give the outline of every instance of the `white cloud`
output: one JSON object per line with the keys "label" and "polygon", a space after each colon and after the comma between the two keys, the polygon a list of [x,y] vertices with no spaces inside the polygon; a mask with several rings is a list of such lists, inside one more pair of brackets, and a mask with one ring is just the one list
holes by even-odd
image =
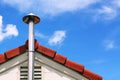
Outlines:
{"label": "white cloud", "polygon": [[120,0],[113,0],[109,1],[105,1],[107,2],[105,4],[102,0],[103,5],[102,3],[100,9],[98,6],[96,13],[97,11],[96,15],[98,16],[95,16],[99,19],[110,20],[115,19],[118,15],[119,17],[120,11]]}
{"label": "white cloud", "polygon": [[[120,11],[119,12],[120,6],[120,0],[113,0],[109,1],[105,0],[106,1],[100,0],[34,0],[36,1],[32,0],[2,0],[3,2],[3,3],[7,4],[20,11],[23,12],[27,13],[32,12],[38,15],[43,16],[49,15],[52,16],[59,15],[57,14],[68,12],[73,12],[83,9],[90,7],[89,8],[88,12],[91,13],[93,13],[94,18],[95,20],[99,19],[100,21],[100,19],[107,20],[111,20],[117,17]],[[94,8],[88,6],[92,6],[93,4],[97,5],[98,2],[98,6],[97,6],[93,9]],[[90,11],[91,10],[93,11]]]}
{"label": "white cloud", "polygon": [[16,27],[16,25],[11,24],[7,24],[6,28],[3,28],[3,23],[2,25],[3,20],[2,22],[2,16],[0,16],[0,41],[4,40],[6,38],[13,36],[18,36],[18,31]]}
{"label": "white cloud", "polygon": [[108,6],[102,6],[102,8],[97,9],[96,13],[97,11],[96,16],[96,18],[98,19],[102,19],[105,20],[103,19],[108,20],[114,19],[117,15],[117,11],[116,8],[115,8],[111,6],[110,7]]}
{"label": "white cloud", "polygon": [[110,50],[118,47],[115,45],[115,41],[113,40],[105,40],[104,42],[104,46],[106,50]]}
{"label": "white cloud", "polygon": [[120,6],[120,0],[112,0],[112,5],[113,5],[119,8]]}
{"label": "white cloud", "polygon": [[39,38],[45,39],[49,37],[37,31],[35,31],[35,36]]}
{"label": "white cloud", "polygon": [[3,2],[10,5],[15,8],[16,8],[20,11],[23,12],[27,11],[28,12],[34,12],[34,13],[38,12],[38,13],[43,15],[47,14],[52,15],[56,15],[60,13],[67,12],[73,12],[73,11],[85,8],[92,4],[97,2],[98,1],[100,0],[34,0],[36,1],[32,0],[3,0]]}
{"label": "white cloud", "polygon": [[56,45],[61,44],[64,40],[66,36],[66,31],[61,31],[63,30],[59,31],[55,31],[53,35],[53,36],[50,37],[49,42],[48,40],[49,45]]}
{"label": "white cloud", "polygon": [[112,8],[105,6],[103,6],[102,9],[99,10],[99,13],[102,14],[110,14],[114,13],[114,10]]}
{"label": "white cloud", "polygon": [[101,59],[100,60],[98,59],[99,60],[94,60],[89,62],[90,64],[99,65],[103,64],[109,61]]}
{"label": "white cloud", "polygon": [[[19,10],[24,12],[25,11],[30,10],[30,9],[32,6],[32,1],[30,0],[3,0],[3,2],[8,4],[13,7],[19,9]],[[34,0],[34,2],[35,2],[35,1]]]}

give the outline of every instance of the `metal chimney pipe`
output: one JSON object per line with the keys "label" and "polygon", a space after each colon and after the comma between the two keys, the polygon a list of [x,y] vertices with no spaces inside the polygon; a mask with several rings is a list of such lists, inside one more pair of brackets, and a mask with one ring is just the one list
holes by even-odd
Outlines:
{"label": "metal chimney pipe", "polygon": [[29,37],[28,44],[29,42],[28,47],[28,53],[29,51],[28,58],[28,80],[34,80],[34,24],[36,24],[40,22],[40,18],[31,13],[29,14],[28,15],[23,17],[23,21],[28,24],[29,24]]}

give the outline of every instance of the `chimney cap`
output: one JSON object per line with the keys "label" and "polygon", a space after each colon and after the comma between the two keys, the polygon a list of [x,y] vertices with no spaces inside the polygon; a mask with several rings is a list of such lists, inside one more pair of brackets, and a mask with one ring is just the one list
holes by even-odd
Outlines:
{"label": "chimney cap", "polygon": [[28,24],[29,24],[30,21],[33,21],[35,25],[36,24],[40,22],[40,18],[32,13],[29,14],[23,17],[23,21]]}

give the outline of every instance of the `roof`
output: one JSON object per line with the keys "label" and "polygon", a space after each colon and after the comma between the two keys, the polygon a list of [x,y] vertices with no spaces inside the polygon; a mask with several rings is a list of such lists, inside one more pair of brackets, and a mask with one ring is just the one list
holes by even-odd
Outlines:
{"label": "roof", "polygon": [[[45,47],[39,44],[37,40],[35,40],[35,51],[36,51],[41,54],[59,63],[62,65],[64,65],[64,66],[73,70],[77,72],[83,76],[89,79],[90,80],[102,80],[102,77],[99,75],[92,72],[88,70],[81,64],[79,64],[70,60],[69,60],[65,57],[59,54],[55,51]],[[6,62],[15,57],[20,55],[21,54],[22,54],[27,51],[28,47],[28,41],[25,41],[27,42],[23,45],[13,49],[5,52],[4,54],[0,54],[0,65]]]}

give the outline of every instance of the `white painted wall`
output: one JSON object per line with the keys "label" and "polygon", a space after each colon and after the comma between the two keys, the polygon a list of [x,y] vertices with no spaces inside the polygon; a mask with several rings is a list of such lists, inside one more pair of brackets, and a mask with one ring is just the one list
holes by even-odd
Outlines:
{"label": "white painted wall", "polygon": [[77,80],[73,78],[64,74],[53,69],[49,67],[45,66],[43,66],[42,69],[42,79],[45,80]]}
{"label": "white painted wall", "polygon": [[5,71],[5,72],[0,74],[0,80],[20,80],[20,71],[18,70],[20,70],[18,66],[16,67],[15,67],[7,71]]}
{"label": "white painted wall", "polygon": [[[74,79],[59,72],[51,68],[46,66],[42,66],[42,80],[76,80]],[[15,67],[14,67],[0,74],[0,80],[20,80],[20,65]]]}
{"label": "white painted wall", "polygon": [[20,65],[24,63],[26,60],[27,62],[27,53],[25,53],[15,58],[10,60],[7,62],[0,65],[0,80],[20,80]]}
{"label": "white painted wall", "polygon": [[[51,68],[46,66],[42,66],[42,80],[76,80],[71,77],[66,75]],[[20,80],[20,65],[15,67],[14,66],[11,70],[10,68],[9,70],[4,72],[0,74],[0,80]]]}
{"label": "white painted wall", "polygon": [[[36,59],[35,61],[35,65],[40,66],[41,66],[42,70],[42,80],[89,80],[87,79],[81,75],[61,65],[41,55],[37,54],[35,59]],[[20,80],[20,66],[27,66],[27,54],[22,54],[24,55],[21,55],[1,65],[0,66],[0,80]]]}

